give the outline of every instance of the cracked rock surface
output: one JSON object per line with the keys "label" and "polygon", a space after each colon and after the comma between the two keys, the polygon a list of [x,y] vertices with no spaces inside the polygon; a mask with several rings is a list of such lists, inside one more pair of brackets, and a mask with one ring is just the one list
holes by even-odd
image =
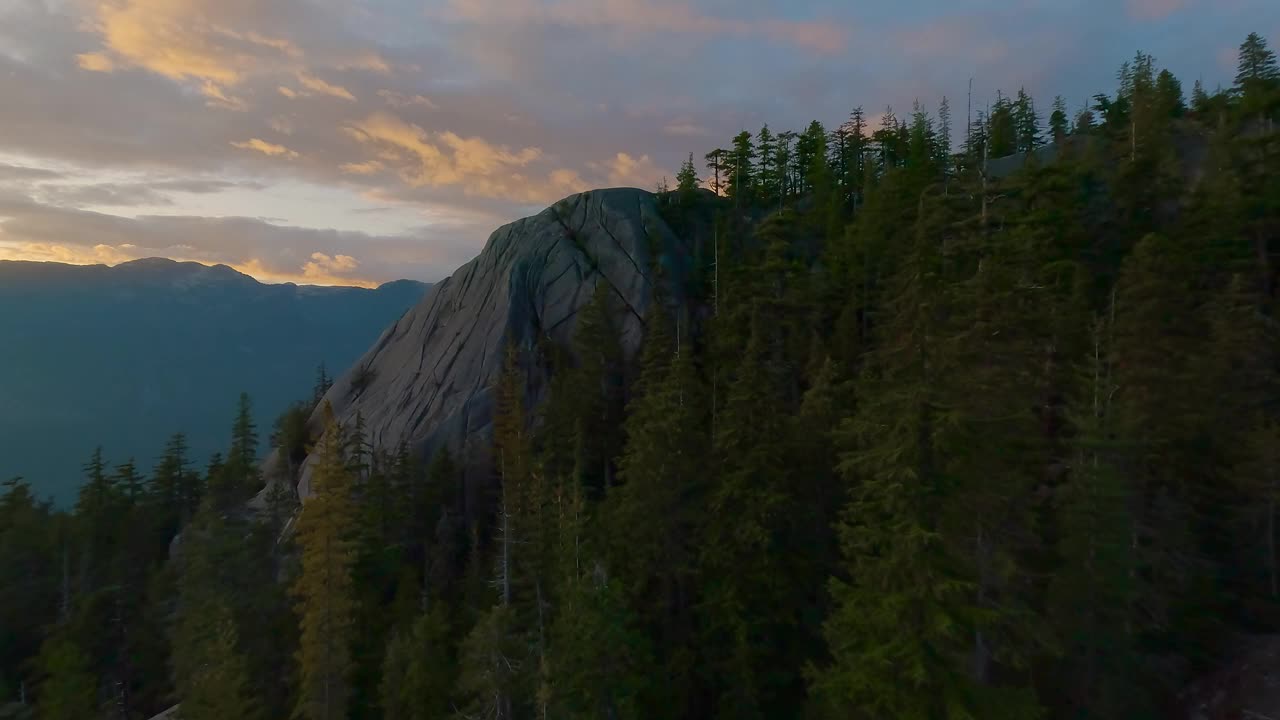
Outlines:
{"label": "cracked rock surface", "polygon": [[[502,368],[506,337],[528,349],[541,337],[563,345],[571,340],[579,310],[590,300],[598,282],[607,282],[613,291],[612,313],[625,353],[637,351],[643,331],[642,320],[650,300],[653,256],[664,265],[665,278],[681,277],[688,264],[684,249],[660,215],[655,195],[632,187],[589,191],[563,199],[540,213],[502,227],[492,233],[480,255],[431,288],[420,303],[389,328],[352,369],[336,381],[326,396],[341,423],[352,424],[359,413],[373,446],[395,450],[401,442],[424,455],[446,445],[457,455],[487,447],[491,431],[492,395]],[[545,395],[545,377],[531,372],[526,408]],[[298,495],[305,500],[310,493],[310,458],[298,481]],[[319,409],[309,422],[316,435],[323,422]]]}

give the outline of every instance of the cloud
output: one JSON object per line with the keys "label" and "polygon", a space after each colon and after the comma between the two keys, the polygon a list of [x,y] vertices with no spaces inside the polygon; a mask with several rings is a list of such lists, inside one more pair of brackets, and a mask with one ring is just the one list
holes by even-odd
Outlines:
{"label": "cloud", "polygon": [[231,145],[238,148],[253,150],[269,156],[281,156],[289,158],[298,158],[298,153],[284,146],[267,142],[258,138],[253,138],[247,141],[232,142]]}
{"label": "cloud", "polygon": [[23,166],[0,163],[0,184],[15,180],[25,182],[55,179],[64,177],[64,173],[46,168]]}
{"label": "cloud", "polygon": [[346,60],[341,60],[335,63],[335,68],[341,70],[364,70],[384,74],[391,72],[391,67],[379,54],[372,52],[365,52]]}
{"label": "cloud", "polygon": [[340,166],[341,170],[346,173],[358,175],[370,175],[381,171],[384,167],[380,161],[376,160],[365,161],[367,162],[355,163],[345,163]]}
{"label": "cloud", "polygon": [[271,36],[255,31],[239,31],[226,22],[245,9],[245,0],[230,0],[220,10],[218,4],[191,0],[98,0],[93,27],[101,35],[104,50],[80,58],[81,66],[95,71],[108,71],[126,67],[137,67],[178,81],[197,80],[208,96],[216,98],[258,68],[264,55],[285,59],[302,58],[302,50],[285,38]]}
{"label": "cloud", "polygon": [[746,37],[759,37],[774,43],[790,45],[826,54],[836,53],[844,49],[847,40],[841,28],[834,24],[776,19],[751,20],[738,17],[719,17],[699,12],[691,3],[654,0],[556,0],[550,3],[539,0],[451,0],[444,16],[457,21],[512,24],[547,23],[571,27],[611,27],[646,33],[681,33]]}
{"label": "cloud", "polygon": [[1126,0],[1126,9],[1130,17],[1142,21],[1157,21],[1162,20],[1186,8],[1193,0]]}
{"label": "cloud", "polygon": [[419,94],[408,95],[390,90],[378,90],[378,96],[383,98],[390,106],[398,108],[413,106],[420,106],[429,109],[439,109],[435,102],[424,96]]}
{"label": "cloud", "polygon": [[451,131],[429,133],[419,126],[406,122],[391,114],[380,112],[345,127],[345,132],[360,143],[393,152],[382,157],[389,162],[399,162],[398,173],[403,181],[413,187],[459,186],[467,193],[491,197],[526,194],[528,189],[521,187],[526,178],[517,171],[541,157],[541,150],[530,146],[515,152],[505,146],[495,145],[479,137],[463,137]]}
{"label": "cloud", "polygon": [[302,266],[303,276],[317,281],[334,279],[340,276],[347,276],[358,268],[359,262],[353,257],[341,254],[330,256],[319,252],[311,254],[311,259]]}
{"label": "cloud", "polygon": [[0,240],[0,260],[12,260],[36,262],[51,262],[80,265],[106,264],[111,265],[130,260],[137,259],[126,249],[100,244],[90,247],[51,243],[22,242],[18,243]]}
{"label": "cloud", "polygon": [[318,94],[330,96],[350,101],[356,101],[355,97],[350,91],[343,87],[331,84],[315,76],[305,72],[300,72],[297,76],[298,82],[304,87]]}
{"label": "cloud", "polygon": [[671,176],[655,166],[649,155],[634,156],[625,152],[618,152],[606,163],[591,163],[592,167],[605,175],[610,186],[625,186],[652,189],[665,177],[670,181]]}
{"label": "cloud", "polygon": [[683,121],[679,121],[670,123],[663,127],[663,132],[668,135],[684,137],[691,137],[704,136],[709,134],[707,129],[691,122]]}
{"label": "cloud", "polygon": [[383,235],[283,225],[252,218],[237,217],[145,216],[129,218],[77,209],[59,208],[0,193],[0,259],[68,262],[77,264],[114,263],[145,257],[165,257],[211,264],[225,264],[265,281],[322,284],[369,285],[401,278],[435,281],[446,276],[475,253],[473,242],[455,237],[480,231],[464,218],[459,226],[451,223],[434,230],[426,226],[406,235]]}
{"label": "cloud", "polygon": [[211,81],[207,81],[200,86],[201,93],[207,98],[206,104],[212,107],[217,107],[234,111],[245,112],[248,108],[248,104],[243,98],[228,94],[223,87]]}
{"label": "cloud", "polygon": [[283,116],[274,116],[268,120],[268,126],[276,132],[285,135],[291,135],[294,131],[295,127],[294,123],[290,118]]}
{"label": "cloud", "polygon": [[103,53],[97,52],[80,54],[76,56],[79,67],[86,70],[96,72],[110,72],[114,70],[115,64],[110,57]]}

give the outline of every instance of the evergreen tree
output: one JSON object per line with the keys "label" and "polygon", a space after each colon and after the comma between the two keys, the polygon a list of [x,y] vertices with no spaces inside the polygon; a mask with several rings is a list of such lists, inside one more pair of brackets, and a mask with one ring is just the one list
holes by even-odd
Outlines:
{"label": "evergreen tree", "polygon": [[36,661],[39,671],[45,678],[39,689],[36,717],[40,720],[89,720],[105,717],[98,702],[97,681],[90,671],[89,660],[81,649],[70,640],[54,636],[45,642]]}
{"label": "evergreen tree", "polygon": [[342,451],[340,429],[328,404],[324,406],[326,428],[319,444],[312,482],[313,495],[304,505],[297,521],[297,541],[302,553],[301,573],[293,588],[299,600],[301,638],[298,659],[301,685],[296,714],[308,720],[334,720],[345,716],[349,690],[351,632],[353,617],[352,567],[355,559],[354,550],[355,511],[352,498],[353,480]]}
{"label": "evergreen tree", "polygon": [[992,158],[1002,157],[1013,154],[1019,151],[1021,138],[1016,106],[1005,96],[998,94],[996,104],[991,108],[987,121],[987,131],[989,147],[986,151],[988,156]]}
{"label": "evergreen tree", "polygon": [[321,361],[316,370],[316,377],[313,387],[311,405],[317,408],[332,385],[333,381],[328,375],[325,364]]}
{"label": "evergreen tree", "polygon": [[687,159],[682,165],[677,176],[677,191],[687,195],[693,192],[698,188],[700,183],[694,163],[692,153],[690,153]]}
{"label": "evergreen tree", "polygon": [[191,501],[186,496],[189,471],[188,465],[186,436],[180,432],[170,438],[163,454],[152,473],[150,478],[148,492],[154,507],[154,521],[158,540],[167,543],[177,532],[182,523],[188,518],[187,509]]}
{"label": "evergreen tree", "polygon": [[621,720],[641,720],[651,706],[648,693],[653,678],[659,671],[652,663],[651,651],[646,638],[638,629],[618,584],[608,582],[600,568],[591,576],[573,579],[564,595],[564,603],[552,626],[552,653],[549,665],[550,685],[543,716],[577,720],[605,717]]}
{"label": "evergreen tree", "polygon": [[1035,108],[1034,101],[1025,91],[1025,89],[1020,89],[1015,102],[1013,112],[1017,138],[1017,148],[1019,152],[1028,153],[1040,146],[1042,142],[1040,134],[1039,118]]}
{"label": "evergreen tree", "polygon": [[[788,644],[783,638],[794,637],[795,626],[772,615],[769,608],[786,606],[795,587],[791,581],[791,565],[777,545],[794,510],[788,490],[784,414],[778,403],[783,394],[764,364],[768,347],[760,322],[756,321],[727,399],[723,421],[716,425],[714,443],[718,476],[709,493],[710,516],[700,548],[699,575],[706,579],[699,625],[707,636],[703,643],[711,651],[710,668],[718,689],[717,713],[729,718],[769,717],[797,702],[792,685],[796,677],[772,665],[763,647],[751,641],[754,637],[776,638],[769,648],[776,662],[779,647]],[[794,669],[799,661],[785,664]]]}
{"label": "evergreen tree", "polygon": [[713,150],[705,155],[706,167],[712,171],[712,190],[717,195],[721,195],[724,187],[721,182],[729,152],[723,149],[718,148]]}
{"label": "evergreen tree", "polygon": [[1141,663],[1135,633],[1138,560],[1132,541],[1134,530],[1131,512],[1137,500],[1124,472],[1122,460],[1125,447],[1116,443],[1112,402],[1118,388],[1112,376],[1109,323],[1105,319],[1095,324],[1090,358],[1081,370],[1070,417],[1078,432],[1072,442],[1069,481],[1059,497],[1061,566],[1057,571],[1047,594],[1061,645],[1062,663],[1058,670],[1060,703],[1070,710],[1064,716],[1084,718],[1141,717],[1152,710],[1133,671]]}
{"label": "evergreen tree", "polygon": [[811,674],[814,694],[825,714],[835,718],[859,715],[905,718],[1034,717],[1038,714],[1035,698],[1022,688],[1000,686],[971,663],[972,654],[979,653],[984,629],[1001,627],[1002,616],[984,605],[980,590],[984,582],[960,556],[945,514],[969,487],[963,468],[954,462],[973,438],[963,431],[962,419],[946,385],[954,371],[955,358],[946,352],[949,292],[934,235],[944,230],[943,219],[935,210],[917,217],[915,242],[897,275],[888,326],[859,387],[859,404],[854,416],[841,424],[838,441],[842,449],[839,468],[852,494],[838,529],[845,566],[830,586],[836,604],[824,627],[832,664]]}
{"label": "evergreen tree", "polygon": [[935,137],[935,157],[934,162],[945,178],[952,173],[952,122],[950,104],[947,97],[943,96],[939,105],[937,125]]}
{"label": "evergreen tree", "polygon": [[781,175],[777,162],[777,150],[775,137],[766,123],[761,129],[755,138],[755,147],[759,156],[757,167],[757,200],[763,205],[772,206],[781,195]]}
{"label": "evergreen tree", "polygon": [[441,720],[452,716],[450,699],[454,688],[454,662],[449,642],[449,629],[445,616],[446,608],[441,602],[435,602],[413,622],[411,626],[393,633],[388,643],[382,669],[381,693],[383,717],[387,720]]}
{"label": "evergreen tree", "polygon": [[1063,143],[1069,131],[1069,124],[1065,101],[1063,97],[1059,95],[1055,98],[1051,115],[1049,121],[1050,133],[1054,143],[1059,144]]}
{"label": "evergreen tree", "polygon": [[249,695],[248,667],[238,648],[238,634],[236,624],[229,609],[225,605],[214,603],[200,608],[201,617],[197,620],[203,627],[203,635],[197,639],[199,659],[190,669],[180,701],[180,717],[184,720],[221,720],[225,718],[244,718],[248,720],[261,717],[259,708]]}
{"label": "evergreen tree", "polygon": [[620,486],[607,497],[601,511],[602,525],[609,528],[607,566],[620,581],[629,605],[640,611],[639,625],[649,634],[653,647],[662,649],[657,661],[669,671],[672,683],[668,690],[674,703],[694,697],[688,685],[697,675],[692,633],[697,531],[705,490],[705,455],[710,441],[706,435],[705,392],[689,351],[674,356],[674,345],[660,304],[655,304],[647,319],[640,374],[625,424],[627,441],[619,462]]}
{"label": "evergreen tree", "polygon": [[1240,96],[1246,112],[1262,112],[1270,108],[1280,84],[1280,66],[1273,51],[1269,49],[1265,39],[1257,33],[1253,31],[1241,45],[1239,50],[1236,76],[1233,90]]}
{"label": "evergreen tree", "polygon": [[755,162],[757,154],[750,132],[744,131],[734,137],[732,149],[728,152],[726,166],[726,188],[728,196],[735,199],[736,203],[751,202],[751,190],[755,184]]}

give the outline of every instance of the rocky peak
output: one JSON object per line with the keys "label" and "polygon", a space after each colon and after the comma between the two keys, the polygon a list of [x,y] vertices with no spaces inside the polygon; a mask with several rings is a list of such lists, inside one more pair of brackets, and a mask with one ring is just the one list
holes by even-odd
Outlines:
{"label": "rocky peak", "polygon": [[[472,459],[483,454],[491,435],[492,395],[501,371],[507,337],[527,351],[541,338],[566,345],[571,339],[579,310],[591,299],[597,282],[607,282],[614,292],[613,313],[625,352],[635,353],[643,333],[642,321],[650,303],[654,258],[661,262],[672,288],[679,288],[689,265],[689,253],[660,215],[655,195],[632,187],[589,191],[563,199],[538,214],[501,227],[490,236],[482,252],[447,279],[433,286],[420,303],[384,332],[372,348],[332,386],[326,397],[341,422],[352,423],[359,414],[375,447],[395,448],[402,442],[424,455],[443,445]],[[531,408],[545,392],[545,381],[533,373],[528,386]],[[304,463],[297,491],[304,500],[309,494],[309,466]],[[309,421],[316,434],[323,420],[319,410]]]}

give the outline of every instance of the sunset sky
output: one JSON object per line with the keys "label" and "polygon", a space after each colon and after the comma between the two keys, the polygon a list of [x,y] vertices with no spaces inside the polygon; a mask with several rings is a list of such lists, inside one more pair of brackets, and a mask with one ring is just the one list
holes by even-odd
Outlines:
{"label": "sunset sky", "polygon": [[946,93],[962,121],[968,78],[974,77],[975,106],[1024,85],[1045,110],[1059,92],[1075,110],[1094,92],[1113,90],[1115,69],[1138,49],[1148,51],[1190,86],[1199,77],[1210,89],[1234,76],[1235,48],[1250,30],[1280,46],[1280,3],[1275,0],[786,0],[0,0],[0,258],[110,264],[147,255],[226,263],[263,280],[367,285],[402,277],[437,281],[478,252],[491,229],[582,189],[620,184],[651,188],[693,151],[698,158],[742,128],[797,128],[813,118],[837,125],[856,104],[877,116],[887,104],[906,111],[917,97],[930,108]]}

